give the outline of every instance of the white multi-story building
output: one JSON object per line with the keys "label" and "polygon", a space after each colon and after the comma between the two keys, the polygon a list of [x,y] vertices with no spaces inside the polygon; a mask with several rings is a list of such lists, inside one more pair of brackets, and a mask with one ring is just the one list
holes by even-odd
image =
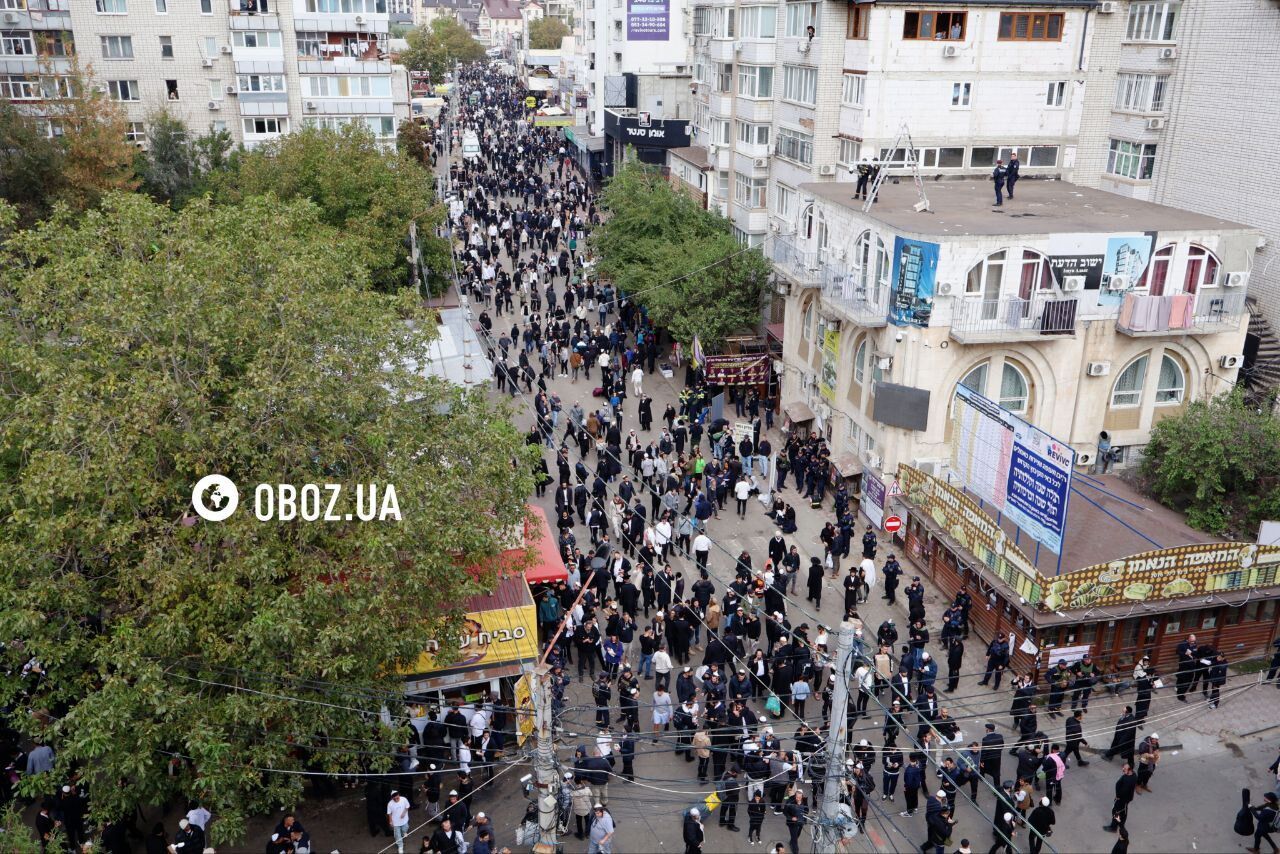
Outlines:
{"label": "white multi-story building", "polygon": [[[1060,182],[1028,182],[1017,189],[1018,220],[991,212],[986,181],[945,181],[928,185],[932,213],[915,211],[916,193],[909,182],[885,185],[869,213],[839,182],[812,182],[797,187],[799,234],[768,241],[786,303],[782,350],[781,407],[789,426],[825,434],[843,474],[894,472],[900,463],[940,471],[951,457],[952,402],[962,384],[1077,450],[1082,466],[1093,463],[1103,431],[1125,465],[1137,459],[1153,425],[1195,401],[1231,389],[1240,363],[1248,323],[1243,272],[1253,261],[1259,232],[1249,226]],[[1157,278],[1166,284],[1157,295],[1150,286]]]}
{"label": "white multi-story building", "polygon": [[1270,145],[1251,146],[1249,140],[1269,138],[1280,125],[1280,99],[1266,95],[1280,88],[1280,55],[1274,47],[1280,38],[1280,6],[1270,0],[1119,0],[1101,3],[1093,22],[1094,62],[1090,64],[1075,181],[1121,194],[1254,224],[1265,238],[1250,272],[1249,291],[1256,299],[1256,310],[1270,323],[1256,325],[1258,355],[1250,377],[1262,388],[1280,385],[1280,350],[1273,337],[1280,325],[1280,194],[1262,188],[1280,172],[1280,152]]}
{"label": "white multi-story building", "polygon": [[782,227],[796,218],[796,187],[811,180],[855,180],[854,166],[863,156],[880,160],[894,174],[905,174],[903,128],[908,129],[926,179],[991,173],[995,160],[1019,152],[1023,176],[1071,177],[1080,119],[1084,73],[1089,54],[1088,23],[1092,2],[1041,0],[997,6],[986,3],[957,3],[938,8],[902,0],[844,4],[825,2],[746,3],[717,0],[693,8],[696,142],[705,152],[676,153],[681,173],[710,188],[708,203],[732,219],[741,239],[756,245],[765,238],[771,214]]}
{"label": "white multi-story building", "polygon": [[[68,66],[72,52],[110,98],[122,103],[130,123],[130,138],[144,142],[148,118],[161,109],[182,120],[195,134],[211,128],[228,130],[234,140],[249,147],[306,125],[335,126],[352,121],[363,123],[386,145],[394,144],[396,126],[409,113],[406,73],[386,58],[389,23],[386,0],[86,0],[0,0],[6,30],[0,53],[0,96],[26,104],[37,114],[46,99],[58,96],[58,79],[41,79],[41,61],[49,57],[55,74]],[[35,56],[13,53],[35,48]]]}

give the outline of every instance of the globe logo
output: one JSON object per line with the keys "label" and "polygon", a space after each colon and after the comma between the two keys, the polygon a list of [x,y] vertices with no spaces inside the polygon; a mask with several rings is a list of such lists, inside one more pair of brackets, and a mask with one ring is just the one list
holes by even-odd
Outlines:
{"label": "globe logo", "polygon": [[192,492],[192,504],[198,516],[208,521],[222,521],[230,517],[238,507],[239,495],[236,485],[227,477],[217,474],[203,476],[194,486]]}

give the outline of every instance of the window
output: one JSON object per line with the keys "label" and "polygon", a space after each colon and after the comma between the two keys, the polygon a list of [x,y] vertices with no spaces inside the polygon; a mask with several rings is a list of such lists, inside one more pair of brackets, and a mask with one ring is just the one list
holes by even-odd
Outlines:
{"label": "window", "polygon": [[337,131],[352,123],[362,124],[376,137],[388,137],[394,135],[394,121],[393,117],[373,116],[355,116],[351,117],[341,116],[327,116],[323,117],[308,117],[303,120],[304,125],[308,127],[322,128]]}
{"label": "window", "polygon": [[866,360],[868,349],[868,340],[864,337],[857,347],[854,359],[854,382],[859,385],[863,384],[865,380],[865,372]]}
{"label": "window", "polygon": [[204,38],[204,54],[206,58],[215,58],[218,54],[218,47],[216,37],[209,36]]}
{"label": "window", "polygon": [[741,38],[756,39],[770,39],[776,36],[776,6],[748,6],[741,8],[739,15],[739,34]]}
{"label": "window", "polygon": [[804,340],[811,340],[812,336],[812,329],[815,310],[812,299],[807,305],[803,316],[802,327],[802,336]]}
{"label": "window", "polygon": [[[964,168],[964,149],[960,147],[947,147],[939,148],[930,147],[914,149],[917,163],[928,168]],[[894,167],[906,167],[907,148],[892,149],[884,148],[880,150],[879,158],[883,165]]]}
{"label": "window", "polygon": [[223,96],[223,84],[221,79],[207,79],[208,89],[208,95],[211,100],[222,100]]}
{"label": "window", "polygon": [[816,91],[817,69],[812,67],[785,65],[784,70],[784,81],[783,98],[789,100],[808,105],[814,105],[816,101]]}
{"label": "window", "polygon": [[201,14],[209,15],[212,14],[212,0],[200,0],[200,10]]}
{"label": "window", "polygon": [[238,91],[243,93],[260,92],[285,92],[285,79],[283,75],[238,75],[237,80]]}
{"label": "window", "polygon": [[299,56],[319,58],[322,56],[322,45],[327,44],[327,34],[313,31],[296,31],[297,52]]}
{"label": "window", "polygon": [[861,155],[861,143],[856,140],[842,138],[840,141],[838,159],[839,163],[848,167],[853,167],[857,162]]}
{"label": "window", "polygon": [[785,36],[801,38],[808,36],[808,29],[817,25],[817,3],[800,3],[788,2],[786,6]]}
{"label": "window", "polygon": [[857,107],[863,105],[867,78],[865,74],[852,74],[846,73],[843,78],[842,103],[847,106]]}
{"label": "window", "polygon": [[308,96],[319,97],[390,97],[390,78],[385,76],[345,76],[327,75],[306,77],[302,79],[303,90]]}
{"label": "window", "polygon": [[755,124],[738,120],[736,124],[738,141],[747,145],[757,145],[768,146],[770,126],[766,124]]}
{"label": "window", "polygon": [[281,33],[277,31],[234,31],[233,36],[233,44],[237,47],[251,48],[266,47],[281,47]]}
{"label": "window", "polygon": [[166,95],[168,100],[175,101],[180,99],[177,80],[165,80]]}
{"label": "window", "polygon": [[1030,156],[1023,165],[1033,167],[1052,167],[1057,165],[1058,146],[1032,146]]}
{"label": "window", "polygon": [[156,14],[168,14],[168,0],[155,0]]}
{"label": "window", "polygon": [[100,36],[103,57],[110,60],[133,59],[134,55],[131,36]]}
{"label": "window", "polygon": [[779,156],[790,159],[805,165],[811,165],[813,157],[813,136],[800,130],[783,127],[778,130],[778,143],[777,152]]}
{"label": "window", "polygon": [[127,122],[125,137],[126,141],[138,145],[142,145],[146,142],[147,134],[144,122]]}
{"label": "window", "polygon": [[1175,358],[1166,353],[1162,358],[1155,398],[1156,405],[1175,405],[1183,402],[1185,391],[1185,372],[1183,368]]}
{"label": "window", "polygon": [[1152,177],[1156,150],[1156,144],[1143,144],[1121,140],[1111,139],[1106,172],[1110,174],[1137,180],[1148,180]]}
{"label": "window", "polygon": [[1135,2],[1130,5],[1127,26],[1126,39],[1137,41],[1172,41],[1179,2]]}
{"label": "window", "polygon": [[972,88],[972,83],[966,82],[960,82],[952,84],[951,107],[966,108],[970,105]]}
{"label": "window", "polygon": [[127,14],[126,0],[95,0],[95,9],[98,14]]}
{"label": "window", "polygon": [[1111,401],[1112,408],[1122,408],[1135,407],[1140,405],[1148,361],[1148,355],[1143,355],[1131,363],[1121,372],[1114,385]]}
{"label": "window", "polygon": [[745,97],[756,98],[772,98],[772,88],[773,68],[769,66],[738,65],[738,94]]}
{"label": "window", "polygon": [[1218,260],[1214,255],[1202,246],[1192,244],[1189,250],[1186,270],[1183,287],[1184,293],[1193,294],[1198,292],[1202,288],[1213,288],[1217,286],[1220,267]]}
{"label": "window", "polygon": [[1155,252],[1135,285],[1136,289],[1145,289],[1153,296],[1159,296],[1164,294],[1169,271],[1175,247],[1171,244],[1164,247]]}
{"label": "window", "polygon": [[754,178],[735,172],[735,182],[736,186],[735,201],[741,206],[753,209],[765,208],[765,194],[767,178],[762,177]]}
{"label": "window", "polygon": [[121,101],[141,101],[140,92],[137,80],[112,80],[108,82],[108,92],[112,100]]}
{"label": "window", "polygon": [[31,32],[25,31],[3,30],[0,34],[0,54],[8,56],[33,56],[35,52],[35,43]]}
{"label": "window", "polygon": [[775,214],[789,221],[795,209],[797,194],[794,189],[778,182],[775,186],[774,208]]}
{"label": "window", "polygon": [[307,12],[355,14],[364,13],[372,13],[385,14],[387,10],[386,0],[306,0],[305,7]]}
{"label": "window", "polygon": [[967,13],[961,12],[907,11],[904,17],[903,39],[914,39],[937,40],[964,40]]}
{"label": "window", "polygon": [[998,402],[1001,407],[1015,414],[1023,414],[1027,412],[1029,397],[1029,384],[1023,372],[1009,361],[1005,361],[1002,371],[1000,393]]}
{"label": "window", "polygon": [[73,79],[69,77],[41,77],[40,84],[42,97],[46,100],[67,99],[75,96],[74,83]]}
{"label": "window", "polygon": [[0,97],[9,100],[38,100],[41,95],[39,82],[33,77],[18,75],[0,76]]}
{"label": "window", "polygon": [[1023,299],[1030,299],[1036,290],[1052,290],[1054,283],[1053,273],[1048,258],[1033,250],[1024,250],[1020,280],[1019,297]]}
{"label": "window", "polygon": [[1066,83],[1065,81],[1048,82],[1046,96],[1046,106],[1053,107],[1060,107],[1064,106]]}
{"label": "window", "polygon": [[989,300],[999,299],[1006,255],[1006,250],[1001,250],[987,256],[983,261],[973,266],[967,276],[965,288],[965,295],[982,295]]}
{"label": "window", "polygon": [[729,63],[715,63],[716,75],[716,91],[726,93],[730,91],[732,76],[732,65]]}
{"label": "window", "polygon": [[721,170],[717,172],[717,198],[727,200],[729,196],[729,174],[727,170]]}
{"label": "window", "polygon": [[876,236],[873,244],[871,231],[864,231],[855,243],[853,258],[853,280],[857,288],[857,297],[879,304],[881,296],[887,292],[889,284],[890,266],[888,251],[883,240]]}
{"label": "window", "polygon": [[870,3],[856,3],[849,6],[848,16],[847,39],[856,40],[864,40],[868,38],[869,19],[872,6]]}
{"label": "window", "polygon": [[219,134],[227,132],[227,122],[222,120],[212,121],[210,126],[212,131]]}
{"label": "window", "polygon": [[38,53],[44,56],[62,58],[75,56],[75,47],[73,35],[70,31],[43,31],[42,36],[38,44]]}
{"label": "window", "polygon": [[168,36],[160,36],[160,50],[162,59],[174,59],[174,54],[172,37]]}
{"label": "window", "polygon": [[1161,75],[1130,73],[1119,73],[1117,79],[1115,110],[1149,113],[1164,112],[1164,100],[1169,75]]}
{"label": "window", "polygon": [[1064,16],[1060,13],[1001,13],[997,38],[1001,40],[1024,41],[1060,41],[1062,37],[1063,23]]}
{"label": "window", "polygon": [[244,133],[253,135],[276,134],[287,133],[287,118],[261,117],[259,118],[243,118]]}

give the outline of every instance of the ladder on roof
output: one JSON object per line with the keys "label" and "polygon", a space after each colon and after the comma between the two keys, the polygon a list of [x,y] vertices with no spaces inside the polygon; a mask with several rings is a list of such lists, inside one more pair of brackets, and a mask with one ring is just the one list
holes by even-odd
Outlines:
{"label": "ladder on roof", "polygon": [[[891,161],[900,147],[904,153],[904,165],[910,167],[918,199],[914,209],[918,212],[930,210],[930,204],[926,194],[919,168],[918,154],[911,137],[908,125],[904,121],[900,127],[898,135],[889,151]],[[888,176],[886,164],[877,165],[876,174],[863,206],[863,212],[869,212],[876,200],[879,188]]]}

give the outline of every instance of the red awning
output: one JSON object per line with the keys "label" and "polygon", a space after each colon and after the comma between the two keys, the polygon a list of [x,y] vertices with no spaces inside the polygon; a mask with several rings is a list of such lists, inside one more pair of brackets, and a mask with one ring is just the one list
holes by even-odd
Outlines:
{"label": "red awning", "polygon": [[768,336],[780,341],[784,341],[784,323],[779,323],[767,324],[765,328]]}
{"label": "red awning", "polygon": [[534,519],[527,533],[529,539],[534,540],[535,563],[526,570],[525,577],[528,584],[551,583],[568,578],[568,573],[560,557],[557,538],[553,533],[544,509],[535,505],[530,506]]}

